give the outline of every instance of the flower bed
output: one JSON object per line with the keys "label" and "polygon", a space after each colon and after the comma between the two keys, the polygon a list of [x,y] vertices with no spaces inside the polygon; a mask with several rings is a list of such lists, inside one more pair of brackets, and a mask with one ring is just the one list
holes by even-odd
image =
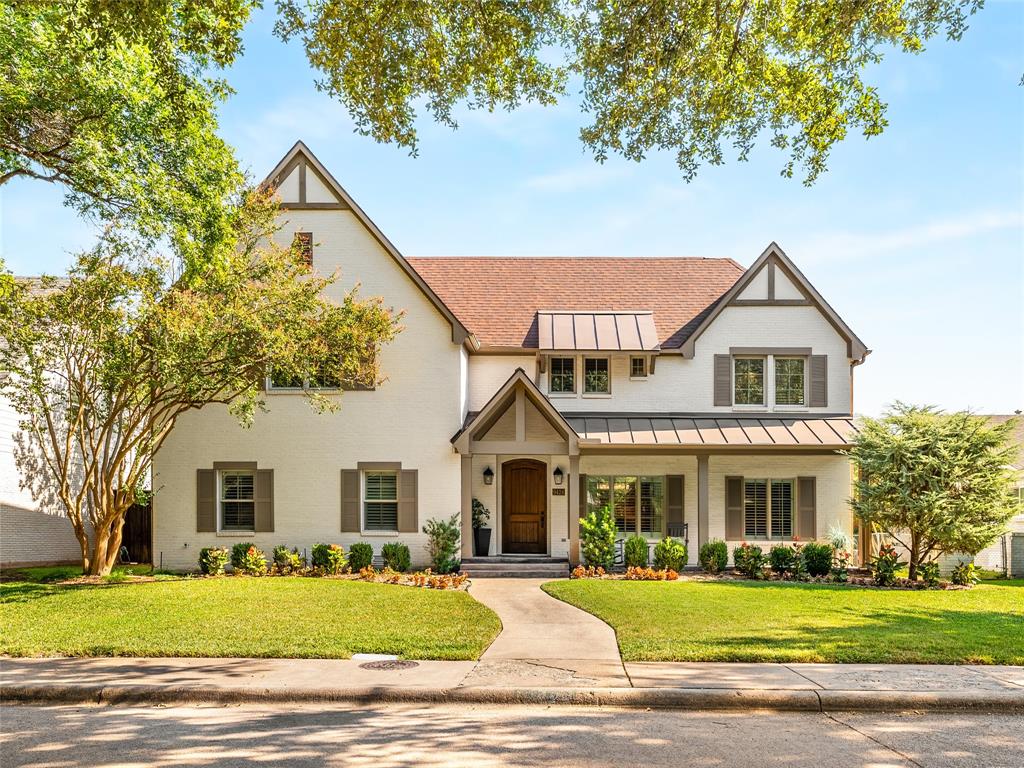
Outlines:
{"label": "flower bed", "polygon": [[623,573],[609,573],[602,567],[587,567],[579,564],[570,574],[571,579],[599,579],[639,581],[673,581],[679,578],[679,574],[674,569],[657,569],[648,567],[630,566]]}

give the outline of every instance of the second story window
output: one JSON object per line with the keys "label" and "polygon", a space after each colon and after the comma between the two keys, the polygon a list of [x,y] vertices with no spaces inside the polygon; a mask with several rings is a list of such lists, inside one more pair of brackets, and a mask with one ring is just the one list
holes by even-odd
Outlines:
{"label": "second story window", "polygon": [[765,405],[764,371],[765,363],[765,358],[738,358],[733,359],[734,371],[733,381],[734,391],[734,404],[739,405]]}
{"label": "second story window", "polygon": [[646,378],[647,374],[647,360],[643,357],[630,357],[630,378]]}
{"label": "second story window", "polygon": [[571,357],[554,357],[550,359],[549,392],[556,394],[575,394],[575,383],[574,370],[575,359]]}
{"label": "second story window", "polygon": [[794,358],[774,357],[775,377],[775,404],[780,405],[791,405],[800,406],[805,405],[805,359],[801,357]]}
{"label": "second story window", "polygon": [[584,358],[584,394],[610,394],[609,362],[608,358]]}

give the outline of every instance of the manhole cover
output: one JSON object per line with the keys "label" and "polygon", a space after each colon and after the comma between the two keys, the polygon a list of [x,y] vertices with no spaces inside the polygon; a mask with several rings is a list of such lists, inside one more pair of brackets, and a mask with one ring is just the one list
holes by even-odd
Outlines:
{"label": "manhole cover", "polygon": [[399,660],[386,660],[382,661],[373,661],[360,664],[360,668],[371,670],[382,671],[404,670],[409,669],[416,668],[419,664],[413,661]]}

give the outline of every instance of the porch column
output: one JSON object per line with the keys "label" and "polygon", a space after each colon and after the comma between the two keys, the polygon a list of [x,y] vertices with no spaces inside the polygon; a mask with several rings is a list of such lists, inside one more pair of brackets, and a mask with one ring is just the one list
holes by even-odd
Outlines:
{"label": "porch column", "polygon": [[569,458],[569,471],[567,480],[569,556],[570,563],[576,566],[580,561],[580,543],[579,532],[580,506],[581,502],[579,484],[579,476],[580,457],[572,454]]}
{"label": "porch column", "polygon": [[709,454],[697,454],[697,492],[698,526],[697,536],[698,548],[708,541],[709,519]]}
{"label": "porch column", "polygon": [[462,558],[467,558],[473,555],[472,503],[472,455],[462,455],[461,460],[461,548]]}

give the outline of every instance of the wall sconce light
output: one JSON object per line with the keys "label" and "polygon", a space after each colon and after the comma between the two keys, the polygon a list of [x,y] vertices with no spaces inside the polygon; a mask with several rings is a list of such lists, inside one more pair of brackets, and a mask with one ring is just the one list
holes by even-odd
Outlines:
{"label": "wall sconce light", "polygon": [[563,485],[562,484],[564,477],[563,471],[560,467],[556,467],[553,473],[554,484],[557,486]]}
{"label": "wall sconce light", "polygon": [[494,474],[493,470],[488,465],[483,472],[483,477],[485,485],[493,485]]}

